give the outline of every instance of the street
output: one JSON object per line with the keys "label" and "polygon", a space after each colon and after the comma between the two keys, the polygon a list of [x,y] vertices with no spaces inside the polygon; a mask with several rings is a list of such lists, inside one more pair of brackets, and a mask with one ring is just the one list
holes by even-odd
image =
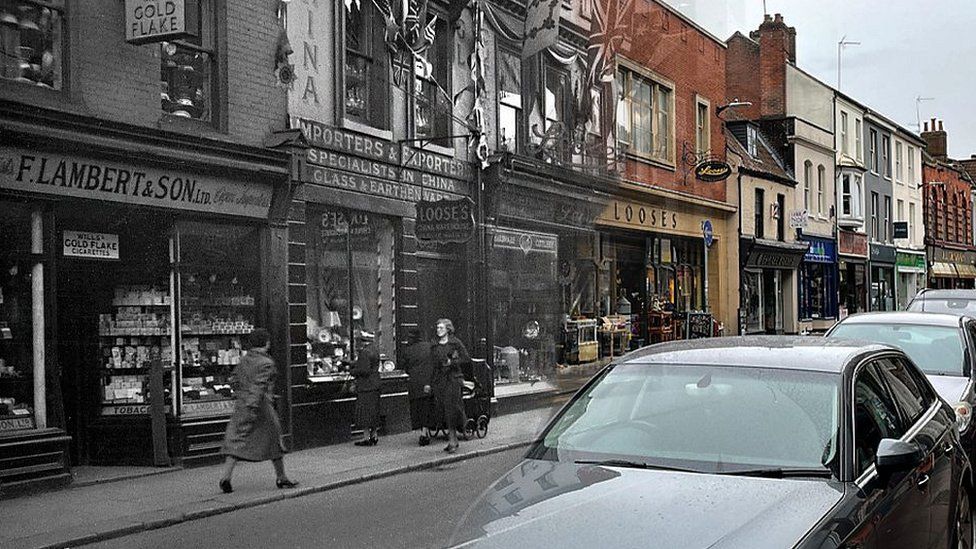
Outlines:
{"label": "street", "polygon": [[86,547],[110,549],[193,547],[223,548],[316,547],[444,547],[455,525],[483,489],[517,463],[525,449],[515,449],[449,465],[350,486],[309,496],[292,499],[116,539]]}

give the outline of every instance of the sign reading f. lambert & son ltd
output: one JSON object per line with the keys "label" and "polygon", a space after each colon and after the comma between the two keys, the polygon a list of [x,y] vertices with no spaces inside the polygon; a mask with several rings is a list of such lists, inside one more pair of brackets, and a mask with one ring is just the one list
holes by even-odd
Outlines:
{"label": "sign reading f. lambert & son ltd", "polygon": [[126,41],[133,44],[142,44],[197,36],[199,16],[198,0],[125,0],[126,28]]}
{"label": "sign reading f. lambert & son ltd", "polygon": [[151,168],[137,167],[117,162],[96,160],[12,148],[0,147],[0,189],[40,193],[48,195],[81,198],[239,216],[267,218],[273,191],[269,185],[250,185],[233,180]]}

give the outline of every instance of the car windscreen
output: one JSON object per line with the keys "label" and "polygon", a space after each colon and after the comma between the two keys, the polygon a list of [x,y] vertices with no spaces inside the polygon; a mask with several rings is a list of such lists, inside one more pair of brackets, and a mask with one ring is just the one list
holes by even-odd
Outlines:
{"label": "car windscreen", "polygon": [[921,297],[912,301],[907,307],[907,311],[920,312],[944,313],[976,316],[976,299],[958,298]]}
{"label": "car windscreen", "polygon": [[614,366],[577,398],[556,418],[542,440],[530,452],[530,457],[560,460],[626,460],[666,467],[677,467],[701,472],[716,473],[759,467],[835,469],[838,428],[838,374],[773,368],[661,364],[627,364]]}
{"label": "car windscreen", "polygon": [[964,345],[961,331],[958,327],[871,323],[848,323],[842,322],[830,332],[830,337],[838,337],[865,340],[891,345],[904,351],[915,364],[925,373],[931,375],[945,375],[960,376],[964,375]]}

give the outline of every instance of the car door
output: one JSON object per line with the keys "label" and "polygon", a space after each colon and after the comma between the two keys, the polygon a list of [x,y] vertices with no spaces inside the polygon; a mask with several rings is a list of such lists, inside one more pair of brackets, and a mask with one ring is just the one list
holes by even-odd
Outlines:
{"label": "car door", "polygon": [[925,494],[917,485],[916,472],[898,473],[883,483],[875,469],[876,452],[881,439],[901,439],[907,431],[902,414],[883,379],[876,359],[858,368],[853,380],[853,422],[853,453],[854,477],[863,498],[861,521],[845,546],[884,549],[921,549],[929,546],[930,518],[926,509]]}
{"label": "car door", "polygon": [[957,447],[953,436],[954,416],[946,411],[914,365],[906,357],[891,357],[878,362],[882,375],[902,413],[905,423],[912,426],[909,430],[910,440],[918,445],[926,455],[917,471],[916,484],[925,497],[925,507],[929,513],[931,547],[946,547],[954,516],[951,506],[953,500],[954,480],[952,456]]}

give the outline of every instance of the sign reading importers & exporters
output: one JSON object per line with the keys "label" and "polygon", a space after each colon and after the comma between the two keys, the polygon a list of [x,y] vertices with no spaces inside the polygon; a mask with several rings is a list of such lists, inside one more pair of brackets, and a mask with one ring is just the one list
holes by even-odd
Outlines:
{"label": "sign reading importers & exporters", "polygon": [[234,180],[168,170],[140,167],[113,161],[106,161],[0,146],[0,189],[44,194],[48,196],[81,198],[219,214],[263,218],[268,218],[272,196],[272,188],[268,185],[247,184]]}

